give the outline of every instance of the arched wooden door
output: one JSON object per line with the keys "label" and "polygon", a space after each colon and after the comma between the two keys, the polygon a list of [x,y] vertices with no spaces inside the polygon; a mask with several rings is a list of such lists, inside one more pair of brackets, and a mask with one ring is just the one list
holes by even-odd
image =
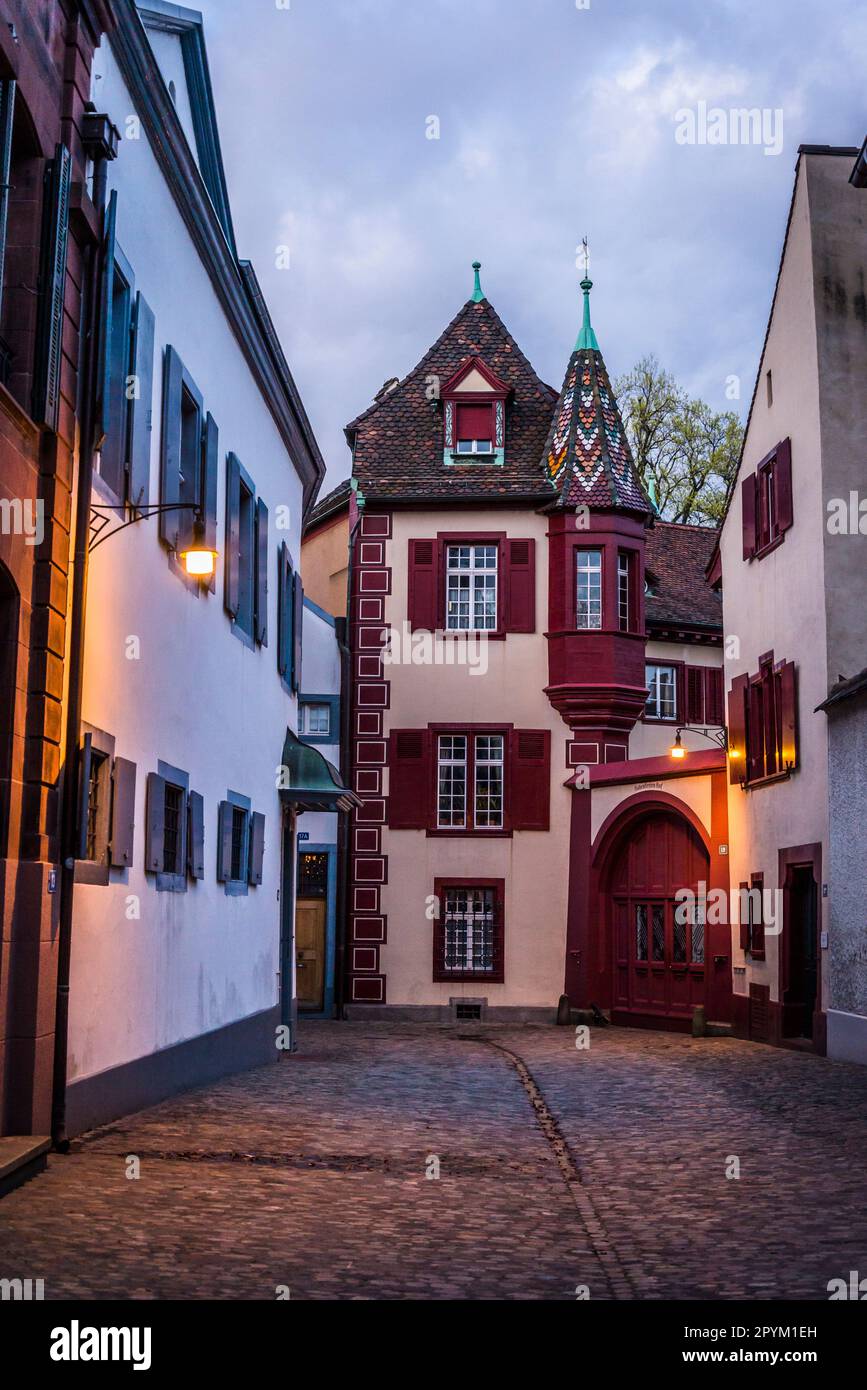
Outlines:
{"label": "arched wooden door", "polygon": [[653,812],[631,825],[614,857],[608,887],[614,978],[614,1020],[627,1023],[654,1022],[685,1028],[696,1005],[705,1004],[707,933],[702,908],[691,914],[675,901],[676,890],[686,887],[697,893],[699,884],[708,880],[709,861],[706,849],[693,827],[675,812]]}

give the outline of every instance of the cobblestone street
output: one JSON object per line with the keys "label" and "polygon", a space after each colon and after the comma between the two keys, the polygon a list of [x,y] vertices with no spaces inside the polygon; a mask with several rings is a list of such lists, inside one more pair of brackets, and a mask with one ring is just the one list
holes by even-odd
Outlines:
{"label": "cobblestone street", "polygon": [[[299,1052],[273,1065],[187,1094],[86,1136],[79,1152],[50,1158],[48,1172],[0,1201],[0,1278],[44,1278],[46,1298],[275,1298],[282,1286],[292,1298],[571,1299],[585,1285],[591,1298],[827,1298],[827,1281],[867,1266],[867,1070],[744,1042],[594,1028],[590,1050],[578,1051],[570,1029],[308,1023],[301,1027]],[[140,1178],[126,1177],[130,1154],[140,1159]],[[726,1177],[738,1159],[740,1178]]]}

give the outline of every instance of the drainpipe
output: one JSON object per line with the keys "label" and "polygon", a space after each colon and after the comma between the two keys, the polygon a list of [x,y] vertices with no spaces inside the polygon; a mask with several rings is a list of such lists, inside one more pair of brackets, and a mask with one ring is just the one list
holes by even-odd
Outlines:
{"label": "drainpipe", "polygon": [[[78,811],[77,773],[80,738],[91,494],[95,452],[93,444],[101,247],[90,245],[86,252],[86,299],[82,306],[85,319],[82,354],[79,423],[79,452],[76,497],[75,543],[73,556],[66,728],[61,797],[60,836],[61,862],[58,949],[52,1103],[52,1140],[57,1151],[68,1152],[66,1093],[67,1074],[70,973]],[[105,215],[108,153],[99,152],[93,158],[93,203],[102,224]]]}
{"label": "drainpipe", "polygon": [[[350,531],[348,543],[347,592],[347,617],[337,620],[336,631],[340,655],[341,677],[341,773],[344,785],[349,786],[352,772],[351,747],[353,710],[352,706],[354,686],[352,675],[350,641],[354,543],[360,522],[358,519]],[[338,1019],[343,1019],[345,1015],[347,933],[349,912],[351,855],[350,849],[351,811],[339,813],[338,833],[338,922],[335,973],[335,1014]]]}

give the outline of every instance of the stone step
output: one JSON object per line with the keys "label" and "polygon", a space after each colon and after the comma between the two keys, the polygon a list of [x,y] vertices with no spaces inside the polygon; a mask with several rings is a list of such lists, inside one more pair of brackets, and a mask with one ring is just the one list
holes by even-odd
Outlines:
{"label": "stone step", "polygon": [[12,1190],[44,1170],[47,1162],[46,1155],[51,1146],[50,1136],[12,1136],[0,1136],[0,1197]]}

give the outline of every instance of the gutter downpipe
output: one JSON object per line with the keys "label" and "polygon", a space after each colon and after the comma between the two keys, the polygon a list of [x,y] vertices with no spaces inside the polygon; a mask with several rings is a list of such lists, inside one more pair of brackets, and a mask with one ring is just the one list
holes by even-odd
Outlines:
{"label": "gutter downpipe", "polygon": [[[354,543],[361,521],[357,518],[349,533],[348,550],[346,619],[338,621],[337,635],[340,654],[341,678],[341,773],[344,785],[349,787],[352,773],[351,740],[354,684],[352,680],[351,653],[353,566]],[[335,1014],[338,1019],[345,1019],[346,991],[346,949],[351,865],[350,838],[352,810],[339,814],[338,861],[338,923],[335,971]]]}

